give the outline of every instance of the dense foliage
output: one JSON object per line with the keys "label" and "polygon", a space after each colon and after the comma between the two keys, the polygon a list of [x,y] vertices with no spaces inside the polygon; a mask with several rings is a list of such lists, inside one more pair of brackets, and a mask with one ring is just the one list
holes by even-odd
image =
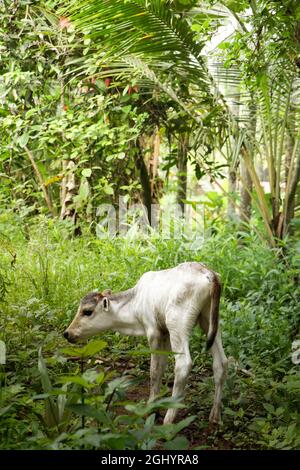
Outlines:
{"label": "dense foliage", "polygon": [[[69,239],[68,225],[54,223],[44,218],[29,225],[25,233],[16,217],[1,216],[1,222],[6,224],[5,236],[9,237],[14,247],[15,261],[11,267],[11,255],[7,253],[2,265],[9,281],[8,291],[1,305],[1,331],[7,347],[7,366],[2,366],[1,405],[1,448],[125,448],[151,448],[159,443],[168,447],[187,446],[187,437],[191,446],[205,448],[299,448],[299,367],[291,362],[292,344],[299,322],[298,308],[300,291],[293,283],[299,269],[299,257],[291,255],[282,261],[253,235],[241,246],[233,235],[223,230],[203,243],[203,247],[195,252],[188,243],[176,240],[162,240],[157,237],[137,238],[98,239],[85,233],[83,238]],[[206,434],[208,416],[213,394],[210,355],[203,353],[205,341],[200,331],[195,331],[192,342],[193,370],[187,394],[186,408],[180,413],[182,420],[194,415],[194,421],[180,437],[173,438],[189,421],[164,429],[154,422],[153,408],[146,407],[149,361],[146,343],[141,340],[108,333],[90,343],[82,370],[80,349],[66,346],[62,333],[76,311],[79,298],[93,288],[112,288],[115,292],[130,287],[145,270],[169,267],[185,260],[200,260],[207,263],[222,275],[224,290],[221,311],[225,349],[230,359],[230,372],[225,392],[223,425],[216,431]],[[166,399],[156,405],[158,409],[164,409],[168,403]],[[44,360],[40,357],[38,367],[38,351],[41,347]],[[81,397],[84,389],[84,405],[77,404]],[[84,428],[78,414],[86,417]],[[46,366],[51,383],[47,385]],[[172,377],[171,367],[167,376]]]}
{"label": "dense foliage", "polygon": [[[300,8],[298,0],[279,2],[271,0],[152,0],[17,0],[0,2],[0,449],[300,449],[299,390],[300,210],[300,98],[299,89],[300,49]],[[144,271],[168,268],[186,260],[202,261],[220,274],[223,286],[221,318],[225,351],[229,358],[229,374],[224,393],[223,422],[218,429],[207,425],[213,397],[212,356],[204,351],[205,337],[195,329],[191,342],[194,361],[185,402],[168,398],[173,378],[173,353],[162,394],[156,402],[147,405],[150,353],[146,341],[108,332],[80,347],[69,346],[61,335],[76,311],[81,296],[94,289],[121,291],[133,286]],[[177,424],[162,425],[162,415],[169,406],[180,407]],[[127,218],[122,218],[125,204],[132,206]],[[110,214],[115,215],[113,231],[108,223]]]}

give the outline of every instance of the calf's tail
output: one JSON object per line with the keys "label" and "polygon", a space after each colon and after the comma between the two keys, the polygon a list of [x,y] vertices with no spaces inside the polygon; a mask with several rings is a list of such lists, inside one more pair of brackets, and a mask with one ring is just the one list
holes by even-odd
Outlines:
{"label": "calf's tail", "polygon": [[206,350],[209,350],[213,344],[218,330],[219,318],[219,308],[221,292],[221,284],[217,275],[213,273],[212,281],[211,298],[211,303],[209,323],[209,328],[207,336]]}

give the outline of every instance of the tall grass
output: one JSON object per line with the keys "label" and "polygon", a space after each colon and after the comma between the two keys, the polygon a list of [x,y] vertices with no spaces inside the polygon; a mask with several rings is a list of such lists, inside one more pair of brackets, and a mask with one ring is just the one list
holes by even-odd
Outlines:
{"label": "tall grass", "polygon": [[[2,257],[1,266],[6,271],[10,281],[5,298],[0,305],[1,312],[0,323],[1,339],[7,343],[8,357],[5,379],[9,384],[17,409],[22,402],[27,414],[32,435],[39,433],[39,425],[32,417],[41,404],[26,403],[26,394],[42,393],[37,365],[37,351],[42,346],[51,367],[50,374],[54,380],[59,371],[75,370],[60,358],[58,350],[65,345],[61,334],[75,313],[80,298],[90,290],[107,288],[118,291],[132,287],[144,271],[163,269],[187,260],[202,261],[221,274],[223,286],[221,311],[224,345],[233,367],[229,378],[225,412],[228,420],[243,421],[245,435],[259,431],[261,436],[261,446],[272,447],[261,424],[256,422],[257,414],[261,417],[265,402],[276,401],[285,400],[284,417],[278,426],[279,437],[295,403],[295,395],[287,400],[290,385],[285,389],[277,386],[281,383],[289,383],[290,377],[297,376],[296,366],[291,363],[291,343],[298,335],[300,289],[295,280],[300,258],[295,252],[290,258],[280,258],[276,252],[265,246],[253,235],[243,238],[243,244],[225,228],[203,242],[198,250],[192,250],[189,240],[164,240],[154,235],[130,238],[98,239],[87,231],[80,237],[72,238],[67,226],[43,218],[30,224],[24,231],[18,221],[6,219],[0,230],[9,237],[16,254],[16,260],[12,268],[8,254]],[[201,333],[195,332],[192,341],[195,369],[211,366],[210,357],[198,354],[204,342]],[[136,339],[120,338],[116,335],[109,333],[104,335],[113,349],[128,351],[137,343]],[[245,402],[252,410],[250,416],[237,416],[240,412],[243,393]],[[199,390],[200,394],[209,389],[212,395],[212,382],[210,378],[204,380]],[[266,398],[268,382],[273,383],[274,393],[270,399]],[[20,427],[19,431],[26,447],[26,431]],[[257,400],[254,415],[252,408],[253,396]],[[298,445],[292,432],[291,447]],[[236,401],[231,403],[230,389]],[[266,423],[273,422],[272,412]],[[280,447],[278,437],[273,447]]]}

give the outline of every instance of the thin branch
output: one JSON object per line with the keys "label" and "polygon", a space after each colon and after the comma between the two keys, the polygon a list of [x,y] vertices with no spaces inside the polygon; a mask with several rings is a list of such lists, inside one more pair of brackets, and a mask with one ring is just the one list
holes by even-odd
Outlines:
{"label": "thin branch", "polygon": [[24,148],[28,156],[34,171],[39,182],[41,188],[44,195],[45,200],[48,207],[49,211],[54,218],[55,216],[55,212],[50,195],[48,192],[47,187],[45,186],[43,178],[39,170],[34,158],[33,154],[25,144]]}

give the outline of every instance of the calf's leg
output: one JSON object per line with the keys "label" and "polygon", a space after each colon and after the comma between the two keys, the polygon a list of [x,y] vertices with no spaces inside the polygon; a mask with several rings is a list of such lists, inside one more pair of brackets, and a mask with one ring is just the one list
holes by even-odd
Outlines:
{"label": "calf's leg", "polygon": [[215,386],[215,390],[214,401],[213,406],[210,413],[209,420],[210,422],[215,424],[221,422],[221,406],[222,394],[223,386],[227,376],[228,362],[227,358],[224,352],[222,344],[220,328],[219,329],[211,349],[213,357],[213,367]]}
{"label": "calf's leg", "polygon": [[[211,348],[213,359],[213,368],[215,387],[214,403],[210,413],[209,420],[211,423],[218,424],[221,420],[221,408],[222,392],[225,381],[227,376],[228,362],[226,355],[225,355],[222,343],[220,326],[215,339],[215,340]],[[203,331],[207,334],[208,332],[209,325],[210,305],[208,305],[202,312],[199,319],[199,323]]]}
{"label": "calf's leg", "polygon": [[[184,390],[192,365],[189,349],[189,344],[188,337],[186,337],[180,332],[174,332],[170,331],[170,336],[171,348],[174,353],[179,353],[175,355],[175,373],[173,389],[172,393],[172,397],[177,398],[181,398],[184,394]],[[164,424],[169,424],[173,422],[177,413],[177,408],[172,408],[167,410],[164,420]]]}
{"label": "calf's leg", "polygon": [[[151,354],[150,377],[150,392],[149,401],[152,401],[159,395],[161,387],[163,375],[167,366],[168,356],[167,354]],[[164,351],[170,351],[170,345],[169,336],[161,333],[162,332],[155,332],[147,336],[148,340],[151,350]]]}

